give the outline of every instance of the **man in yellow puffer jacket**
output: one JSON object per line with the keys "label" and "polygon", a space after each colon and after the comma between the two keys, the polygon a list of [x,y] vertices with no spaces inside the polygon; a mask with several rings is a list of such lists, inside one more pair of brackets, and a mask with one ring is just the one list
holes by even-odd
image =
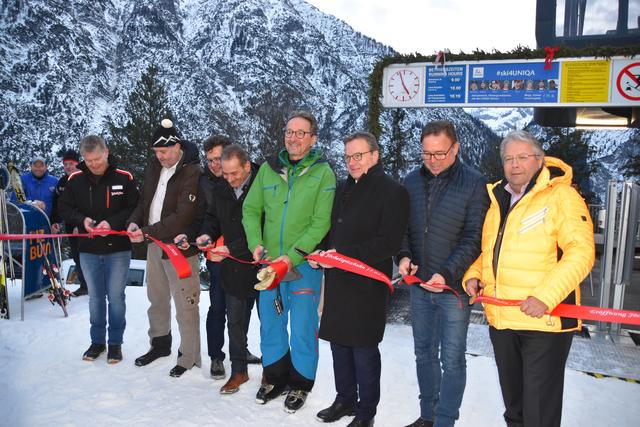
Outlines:
{"label": "man in yellow puffer jacket", "polygon": [[[498,298],[524,300],[518,307],[507,307],[485,304],[505,407],[504,417],[508,426],[560,426],[565,364],[570,350],[573,332],[581,327],[580,321],[547,315],[558,303],[579,304],[579,285],[593,266],[595,254],[592,222],[585,202],[571,185],[572,168],[557,158],[546,157],[538,141],[527,131],[514,131],[506,136],[499,147],[506,178],[488,187],[491,204],[484,223],[482,237],[482,253],[463,277],[464,288],[471,297],[481,293]],[[558,170],[563,175],[552,177]]]}

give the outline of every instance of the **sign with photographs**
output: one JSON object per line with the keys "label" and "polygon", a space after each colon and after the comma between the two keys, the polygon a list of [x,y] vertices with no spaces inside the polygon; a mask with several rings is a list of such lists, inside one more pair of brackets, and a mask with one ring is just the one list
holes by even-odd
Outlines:
{"label": "sign with photographs", "polygon": [[563,58],[551,62],[548,68],[543,60],[449,62],[443,64],[424,63],[402,64],[392,64],[383,70],[383,106],[388,108],[407,107],[562,107],[619,106],[640,105],[640,59],[618,58],[603,59],[585,58]]}

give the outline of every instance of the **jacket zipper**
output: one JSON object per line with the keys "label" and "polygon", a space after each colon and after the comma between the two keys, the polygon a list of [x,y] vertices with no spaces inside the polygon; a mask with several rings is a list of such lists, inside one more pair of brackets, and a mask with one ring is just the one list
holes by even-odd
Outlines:
{"label": "jacket zipper", "polygon": [[280,255],[283,255],[283,248],[284,246],[283,241],[283,237],[285,224],[285,220],[288,206],[288,202],[290,198],[296,170],[297,164],[293,168],[292,174],[290,178],[287,183],[288,185],[287,197],[284,203],[284,208],[281,225],[280,240]]}

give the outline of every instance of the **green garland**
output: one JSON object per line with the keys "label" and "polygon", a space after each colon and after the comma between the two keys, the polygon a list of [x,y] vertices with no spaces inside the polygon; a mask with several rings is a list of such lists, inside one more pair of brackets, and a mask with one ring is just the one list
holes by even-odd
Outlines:
{"label": "green garland", "polygon": [[[380,117],[382,109],[382,85],[383,69],[391,64],[402,63],[407,64],[424,62],[429,63],[435,62],[436,55],[425,56],[416,53],[414,54],[398,54],[380,59],[376,64],[369,78],[368,109],[368,130],[379,140],[382,133],[382,128],[380,124]],[[494,51],[490,53],[480,50],[476,50],[469,54],[462,52],[455,54],[447,54],[445,59],[449,62],[458,61],[471,61],[521,59],[544,59],[546,55],[545,49],[531,49],[526,47],[518,46],[514,50],[507,52]],[[559,50],[555,53],[554,58],[565,58],[584,57],[607,58],[615,56],[623,56],[628,57],[640,54],[640,46],[612,47],[590,47],[579,49],[559,45]]]}

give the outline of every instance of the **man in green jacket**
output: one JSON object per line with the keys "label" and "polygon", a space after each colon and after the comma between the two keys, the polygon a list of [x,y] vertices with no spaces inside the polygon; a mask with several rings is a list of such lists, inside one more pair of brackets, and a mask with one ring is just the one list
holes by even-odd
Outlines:
{"label": "man in green jacket", "polygon": [[[292,413],[301,408],[313,386],[318,362],[318,309],[322,272],[311,268],[296,249],[311,253],[329,231],[331,212],[336,184],[335,175],[319,151],[312,148],[317,140],[317,120],[310,112],[296,111],[290,114],[284,133],[285,149],[262,165],[246,198],[243,208],[243,222],[249,247],[256,261],[269,256],[288,265],[288,273],[275,289],[260,291],[259,308],[261,324],[261,348],[263,356],[264,380],[255,400],[262,405],[289,390],[285,403],[285,410]],[[289,316],[291,333],[290,339],[287,330]]]}

